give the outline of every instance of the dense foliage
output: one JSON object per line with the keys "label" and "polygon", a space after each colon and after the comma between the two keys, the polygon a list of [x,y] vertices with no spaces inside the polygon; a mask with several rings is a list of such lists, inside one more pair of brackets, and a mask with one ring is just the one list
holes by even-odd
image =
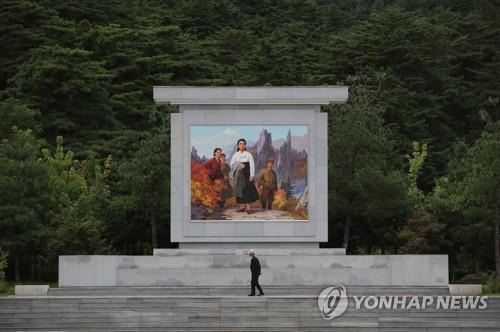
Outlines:
{"label": "dense foliage", "polygon": [[122,1],[0,0],[0,234],[0,246],[8,255],[8,278],[55,278],[56,255],[102,253],[137,254],[150,253],[153,247],[169,247],[169,194],[170,114],[176,108],[158,107],[152,101],[152,85],[303,85],[346,84],[351,87],[349,104],[324,107],[329,114],[329,246],[345,246],[350,253],[449,253],[452,279],[471,273],[500,271],[499,243],[500,203],[500,143],[499,124],[500,80],[500,3],[496,0],[306,0],[194,0],[172,1],[138,0]]}

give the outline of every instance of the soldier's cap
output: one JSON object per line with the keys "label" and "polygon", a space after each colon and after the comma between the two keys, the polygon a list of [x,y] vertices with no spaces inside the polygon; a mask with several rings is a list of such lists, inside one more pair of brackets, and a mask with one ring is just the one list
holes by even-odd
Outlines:
{"label": "soldier's cap", "polygon": [[270,158],[268,160],[267,158],[266,164],[270,162],[272,162],[274,165],[274,159]]}

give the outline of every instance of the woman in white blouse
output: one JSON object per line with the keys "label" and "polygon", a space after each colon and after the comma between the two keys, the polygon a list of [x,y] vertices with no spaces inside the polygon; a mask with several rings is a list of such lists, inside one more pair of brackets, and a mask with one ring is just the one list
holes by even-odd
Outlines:
{"label": "woman in white blouse", "polygon": [[255,170],[255,166],[254,159],[251,153],[246,150],[246,140],[242,138],[237,141],[237,151],[233,155],[231,159],[230,164],[232,169],[239,165],[240,170],[244,177],[244,184],[241,196],[236,196],[236,200],[239,206],[238,212],[242,212],[246,211],[249,215],[251,213],[250,208],[250,203],[255,202],[258,198],[258,194],[254,182]]}

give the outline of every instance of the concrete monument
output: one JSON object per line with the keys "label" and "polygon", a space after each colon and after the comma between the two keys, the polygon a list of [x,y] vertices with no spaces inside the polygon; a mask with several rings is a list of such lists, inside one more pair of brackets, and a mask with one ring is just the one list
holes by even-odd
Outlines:
{"label": "concrete monument", "polygon": [[[153,88],[155,103],[179,105],[179,113],[171,114],[171,242],[179,242],[179,249],[154,249],[154,256],[61,256],[59,263],[59,286],[213,286],[248,285],[250,278],[245,250],[256,247],[262,267],[261,284],[266,285],[321,285],[448,286],[448,263],[446,255],[384,255],[350,256],[342,249],[319,249],[319,243],[328,240],[328,204],[327,114],[320,112],[321,105],[346,102],[349,88],[342,86],[294,87],[175,87],[162,86]],[[270,197],[265,206],[254,195]],[[241,137],[245,139],[245,147],[239,150]],[[268,188],[274,188],[271,198]]]}

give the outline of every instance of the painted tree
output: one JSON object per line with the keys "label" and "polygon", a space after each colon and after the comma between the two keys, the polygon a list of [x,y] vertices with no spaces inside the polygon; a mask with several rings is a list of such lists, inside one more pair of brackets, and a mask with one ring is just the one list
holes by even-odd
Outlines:
{"label": "painted tree", "polygon": [[203,164],[192,162],[191,165],[191,203],[195,205],[200,205],[206,208],[214,209],[218,207],[220,202],[220,193],[223,188],[223,181],[213,181],[209,178],[209,174],[207,168]]}

